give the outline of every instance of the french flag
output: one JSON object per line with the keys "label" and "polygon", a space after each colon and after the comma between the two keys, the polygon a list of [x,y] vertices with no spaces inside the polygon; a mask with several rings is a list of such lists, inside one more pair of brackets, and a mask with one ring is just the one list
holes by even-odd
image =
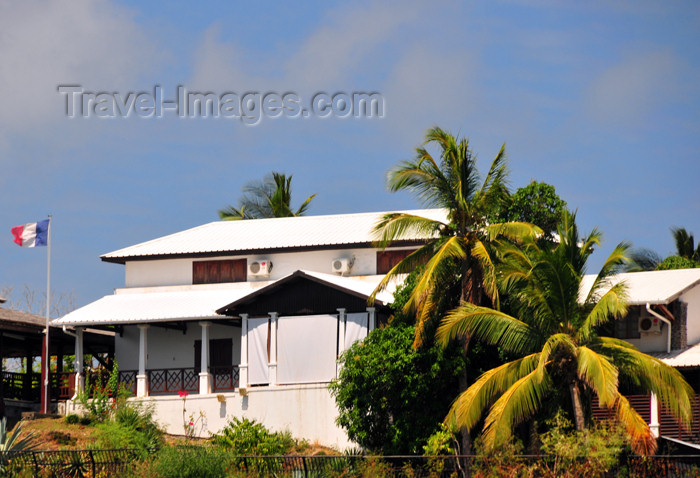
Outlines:
{"label": "french flag", "polygon": [[34,223],[29,223],[11,228],[11,232],[14,237],[14,242],[23,247],[47,246],[49,226],[49,219],[48,219]]}

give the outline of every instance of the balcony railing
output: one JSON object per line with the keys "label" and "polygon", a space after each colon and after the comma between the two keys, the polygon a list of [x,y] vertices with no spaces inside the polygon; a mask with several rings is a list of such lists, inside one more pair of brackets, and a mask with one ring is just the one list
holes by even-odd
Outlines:
{"label": "balcony railing", "polygon": [[198,393],[199,389],[199,372],[194,368],[174,368],[170,369],[155,369],[147,370],[149,395],[178,393],[180,391],[186,391],[192,393]]}
{"label": "balcony railing", "polygon": [[212,376],[212,389],[214,392],[227,391],[232,391],[239,387],[239,368],[235,365],[230,366],[209,367],[210,372]]}
{"label": "balcony railing", "polygon": [[41,374],[32,372],[30,373],[19,373],[2,371],[3,391],[3,398],[10,399],[32,401],[38,401],[40,397],[40,390]]}

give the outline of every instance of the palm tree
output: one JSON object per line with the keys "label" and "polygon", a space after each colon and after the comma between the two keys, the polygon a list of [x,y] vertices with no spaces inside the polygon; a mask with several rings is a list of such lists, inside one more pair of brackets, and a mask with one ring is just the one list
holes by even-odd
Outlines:
{"label": "palm tree", "polygon": [[239,201],[238,207],[229,206],[219,211],[219,215],[222,220],[234,220],[300,216],[304,215],[316,193],[307,198],[296,211],[292,210],[291,203],[291,185],[292,175],[287,176],[277,172],[272,172],[264,177],[262,181],[248,183],[243,189],[244,195]]}
{"label": "palm tree", "polygon": [[579,238],[574,215],[567,212],[559,228],[560,241],[552,248],[539,249],[535,242],[522,249],[512,247],[504,253],[503,267],[499,268],[503,286],[514,300],[519,318],[485,307],[464,303],[445,317],[436,334],[443,344],[455,337],[470,336],[521,357],[486,372],[454,402],[447,420],[455,420],[458,425],[472,430],[488,408],[483,428],[483,439],[487,448],[492,449],[509,440],[514,426],[528,419],[541,409],[547,397],[557,392],[569,394],[577,429],[586,428],[581,395],[595,394],[602,407],[610,409],[629,435],[635,451],[639,453],[654,453],[656,443],[648,426],[619,391],[620,377],[657,395],[660,402],[687,426],[690,422],[693,391],[678,371],[655,358],[641,352],[627,342],[599,335],[600,328],[611,320],[627,315],[626,288],[622,281],[611,285],[610,276],[626,260],[627,244],[619,244],[605,262],[584,299],[580,301],[581,285],[587,259],[600,240],[600,233],[595,230],[584,239]]}
{"label": "palm tree", "polygon": [[683,258],[700,262],[700,243],[697,249],[695,249],[693,234],[688,232],[685,228],[673,227],[670,229],[676,244],[677,255]]}
{"label": "palm tree", "polygon": [[440,149],[440,158],[436,161],[424,146],[417,148],[415,160],[403,162],[388,173],[388,187],[393,192],[404,190],[411,192],[428,207],[444,208],[447,213],[447,222],[407,213],[387,213],[374,228],[380,248],[417,232],[432,239],[392,268],[378,286],[374,293],[378,293],[399,276],[410,272],[420,265],[425,265],[412,294],[405,306],[405,313],[416,312],[417,321],[415,347],[423,342],[426,322],[445,289],[441,286],[441,277],[461,277],[460,300],[482,305],[485,301],[498,307],[498,294],[495,281],[492,242],[500,236],[514,240],[539,235],[542,231],[531,223],[513,222],[488,224],[487,217],[495,217],[508,195],[506,180],[508,172],[506,165],[505,144],[501,147],[482,183],[476,164],[476,159],[469,147],[468,140],[457,138],[435,126],[427,132],[424,145],[437,145]]}

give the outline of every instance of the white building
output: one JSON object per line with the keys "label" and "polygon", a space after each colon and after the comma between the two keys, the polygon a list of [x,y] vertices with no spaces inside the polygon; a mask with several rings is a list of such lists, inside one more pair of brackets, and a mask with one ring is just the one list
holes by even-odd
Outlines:
{"label": "white building", "polygon": [[[125,265],[125,287],[55,321],[58,325],[71,325],[77,328],[76,356],[82,357],[81,327],[109,327],[116,330],[115,353],[121,380],[133,391],[135,399],[153,401],[158,419],[170,433],[184,433],[181,391],[188,391],[186,415],[203,413],[206,418],[198,433],[204,436],[220,430],[231,416],[254,418],[274,430],[290,429],[294,436],[342,448],[349,445],[345,432],[335,425],[337,410],[327,385],[337,374],[336,359],[347,347],[388,317],[391,291],[380,293],[370,308],[366,301],[386,272],[425,240],[416,236],[382,251],[374,245],[372,230],[384,212],[357,214],[215,222],[102,255],[101,260]],[[419,214],[445,220],[443,210],[420,210]],[[78,382],[82,381],[82,365],[78,365]]]}
{"label": "white building", "polygon": [[[371,307],[366,301],[387,270],[426,241],[414,236],[383,251],[374,246],[373,228],[384,212],[222,222],[215,222],[105,254],[101,260],[125,265],[125,287],[53,322],[57,324],[77,327],[76,356],[82,357],[82,328],[108,327],[116,331],[115,350],[121,381],[131,389],[136,399],[154,402],[158,419],[170,433],[183,434],[183,401],[179,392],[188,391],[186,420],[202,411],[206,418],[197,432],[203,436],[219,431],[231,416],[254,418],[274,430],[289,429],[294,436],[341,448],[349,445],[345,432],[334,424],[338,412],[327,385],[337,374],[337,357],[351,344],[388,317],[392,289],[378,295]],[[619,274],[611,282],[624,280],[628,288],[630,311],[627,317],[615,322],[611,333],[681,369],[695,390],[700,390],[700,269]],[[633,396],[630,401],[656,432],[692,441],[650,396]],[[412,212],[445,221],[443,210],[423,210]],[[581,293],[583,298],[595,277],[586,276]],[[694,412],[700,430],[700,408]],[[78,387],[83,377],[78,372]]]}

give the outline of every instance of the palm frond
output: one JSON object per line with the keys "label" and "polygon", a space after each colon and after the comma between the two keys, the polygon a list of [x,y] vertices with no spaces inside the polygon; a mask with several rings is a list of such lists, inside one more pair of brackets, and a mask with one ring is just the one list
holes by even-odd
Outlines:
{"label": "palm frond", "polygon": [[650,429],[644,420],[633,408],[625,397],[618,393],[615,401],[612,407],[615,412],[616,419],[623,427],[630,438],[633,451],[638,454],[643,455],[653,455],[657,447],[657,442]]}
{"label": "palm frond", "polygon": [[500,309],[500,302],[498,290],[498,286],[496,268],[493,257],[483,242],[478,240],[473,243],[471,250],[471,255],[479,261],[483,271],[483,283],[484,289],[496,309]]}
{"label": "palm frond", "polygon": [[531,416],[539,409],[546,394],[551,388],[551,380],[547,374],[539,378],[536,370],[535,370],[518,380],[502,394],[490,409],[485,421],[483,436],[484,444],[487,450],[493,450],[499,445],[507,442],[511,436],[514,427]]}
{"label": "palm frond", "polygon": [[611,275],[619,271],[621,266],[629,262],[628,253],[631,244],[624,242],[620,242],[615,248],[608,257],[604,263],[596,277],[586,298],[585,303],[592,303],[596,300],[601,288],[609,285],[609,279]]}
{"label": "palm frond", "polygon": [[627,313],[627,288],[625,283],[622,281],[613,285],[595,304],[585,319],[578,332],[578,336],[579,340],[588,340],[595,328],[606,323],[612,319],[624,317]]}
{"label": "palm frond", "polygon": [[484,227],[484,231],[488,234],[489,240],[493,240],[500,236],[504,237],[511,241],[516,242],[533,241],[543,235],[542,229],[532,223],[512,221],[514,222],[508,222],[491,224]]}
{"label": "palm frond", "polygon": [[528,353],[542,343],[541,336],[526,323],[502,312],[485,307],[477,306],[470,303],[464,303],[446,315],[438,329],[436,335],[437,341],[445,347],[451,339],[458,337],[473,337],[486,343],[499,346],[510,352],[517,353]]}
{"label": "palm frond", "polygon": [[577,349],[578,354],[577,358],[578,374],[579,378],[591,387],[598,397],[601,406],[606,407],[610,407],[614,402],[618,394],[618,370],[607,358],[585,346],[582,346]]}
{"label": "palm frond", "polygon": [[679,371],[656,358],[648,355],[634,348],[618,345],[609,340],[601,340],[596,348],[607,355],[613,353],[625,360],[626,373],[634,374],[634,379],[644,388],[657,396],[659,403],[670,411],[673,416],[679,420],[684,427],[689,428],[692,420],[692,409],[695,395],[693,390]]}
{"label": "palm frond", "polygon": [[486,408],[492,403],[494,399],[508,389],[518,380],[532,371],[538,361],[538,354],[532,354],[520,359],[507,363],[483,373],[475,382],[454,401],[446,419],[446,423],[453,420],[470,430],[477,424]]}
{"label": "palm frond", "polygon": [[545,367],[550,362],[552,355],[562,349],[566,349],[565,352],[567,356],[575,356],[577,352],[576,346],[571,337],[565,333],[557,333],[548,337],[543,346],[537,368],[537,372],[540,377],[544,376]]}
{"label": "palm frond", "polygon": [[413,238],[416,236],[428,238],[433,238],[438,234],[440,230],[447,227],[447,225],[439,221],[412,214],[402,213],[387,213],[377,223],[372,230],[372,234],[376,240],[376,247],[385,248],[395,241],[403,239],[408,237]]}

